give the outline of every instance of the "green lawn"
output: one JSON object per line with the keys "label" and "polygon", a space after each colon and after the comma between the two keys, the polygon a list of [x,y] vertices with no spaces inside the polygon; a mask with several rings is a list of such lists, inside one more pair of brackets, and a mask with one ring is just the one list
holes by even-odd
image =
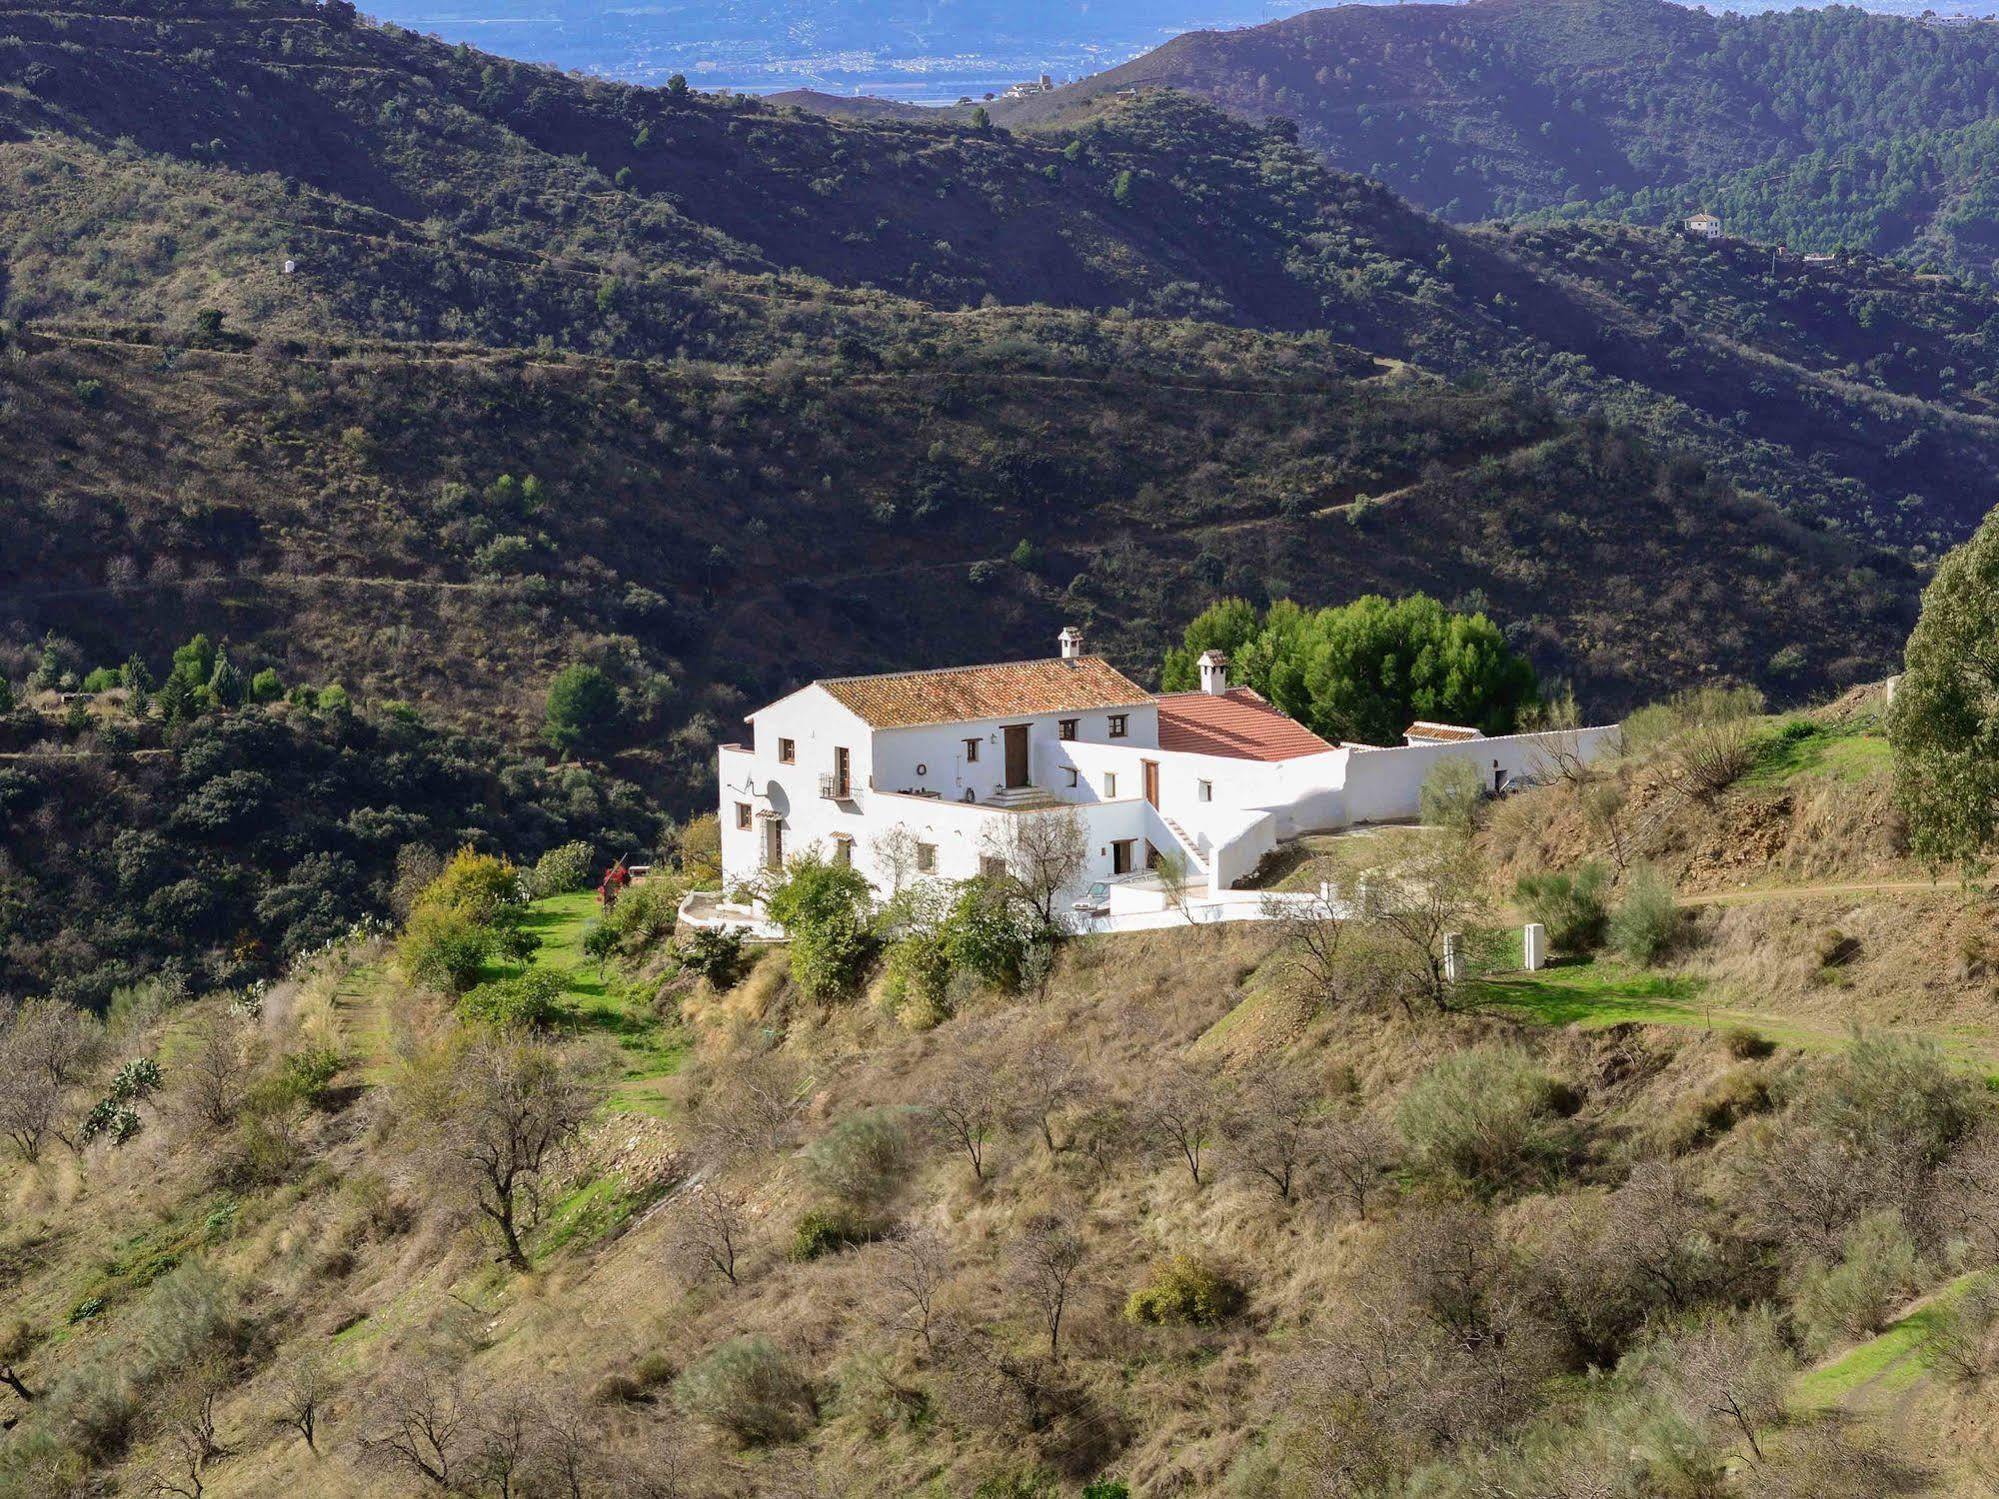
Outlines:
{"label": "green lawn", "polygon": [[1707,1029],[1738,1027],[1754,1031],[1769,1042],[1820,1050],[1842,1044],[1844,1036],[1762,1013],[1735,1010],[1712,1004],[1702,980],[1632,968],[1609,958],[1567,960],[1533,974],[1503,975],[1484,981],[1484,1007],[1539,1024],[1596,1029],[1622,1023],[1645,1023]]}
{"label": "green lawn", "polygon": [[597,896],[592,890],[535,900],[529,907],[524,924],[542,940],[528,965],[531,970],[551,970],[562,974],[567,990],[563,1001],[570,1023],[578,1032],[600,1032],[617,1041],[625,1056],[624,1070],[608,1101],[613,1111],[661,1114],[668,1106],[661,1082],[678,1070],[688,1043],[679,1026],[662,1020],[652,1007],[650,990],[600,968],[583,950],[584,934],[597,918]]}
{"label": "green lawn", "polygon": [[1851,783],[1863,782],[1887,770],[1891,758],[1889,745],[1877,719],[1864,717],[1846,725],[1826,726],[1803,717],[1774,720],[1758,746],[1754,763],[1742,780],[1749,785],[1780,786],[1801,775],[1816,774]]}

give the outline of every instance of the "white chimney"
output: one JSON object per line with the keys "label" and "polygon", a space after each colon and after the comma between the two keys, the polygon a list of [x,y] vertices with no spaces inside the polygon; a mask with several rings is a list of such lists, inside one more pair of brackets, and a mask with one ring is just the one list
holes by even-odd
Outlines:
{"label": "white chimney", "polygon": [[1083,653],[1084,636],[1080,629],[1072,625],[1064,627],[1058,637],[1061,658],[1066,660],[1079,659]]}
{"label": "white chimney", "polygon": [[1198,659],[1201,692],[1208,695],[1225,695],[1228,690],[1227,669],[1228,661],[1224,654],[1215,650],[1206,650]]}

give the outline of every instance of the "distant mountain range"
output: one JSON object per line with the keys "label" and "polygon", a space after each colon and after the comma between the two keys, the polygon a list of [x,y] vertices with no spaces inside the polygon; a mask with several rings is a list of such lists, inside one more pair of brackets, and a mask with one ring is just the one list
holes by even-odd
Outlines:
{"label": "distant mountain range", "polygon": [[1309,0],[1097,0],[1086,5],[1057,0],[717,0],[708,3],[627,3],[623,0],[390,0],[366,8],[386,20],[516,57],[656,85],[678,71],[698,87],[770,91],[806,86],[841,92],[859,87],[891,97],[946,100],[1049,74],[1070,79],[1118,63],[1190,29],[1258,24],[1305,9]]}
{"label": "distant mountain range", "polygon": [[1991,147],[1999,121],[1999,23],[1946,24],[1842,8],[1713,15],[1656,0],[1483,0],[1469,5],[1348,6],[1318,10],[1250,30],[1195,32],[1080,84],[996,108],[1008,123],[1031,124],[1130,88],[1165,85],[1189,91],[1253,120],[1289,119],[1328,165],[1377,178],[1414,203],[1457,221],[1540,215],[1670,224],[1703,207],[1721,214],[1729,233],[1822,253],[1845,247],[1907,255],[1922,265],[1990,276],[1998,237],[1999,174]]}

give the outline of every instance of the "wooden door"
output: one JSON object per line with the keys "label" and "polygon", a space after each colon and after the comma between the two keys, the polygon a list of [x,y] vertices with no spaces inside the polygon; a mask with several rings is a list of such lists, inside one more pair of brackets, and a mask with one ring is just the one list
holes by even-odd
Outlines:
{"label": "wooden door", "polygon": [[1111,843],[1113,875],[1124,875],[1132,872],[1133,850],[1134,840],[1118,840]]}
{"label": "wooden door", "polygon": [[1006,725],[1004,729],[1005,773],[1005,787],[1010,788],[1026,787],[1030,784],[1029,761],[1029,725]]}
{"label": "wooden door", "polygon": [[847,800],[851,794],[851,763],[849,750],[845,747],[834,747],[834,786],[836,799]]}
{"label": "wooden door", "polygon": [[765,867],[770,870],[781,870],[783,866],[783,824],[777,817],[766,817],[763,821],[765,833]]}
{"label": "wooden door", "polygon": [[1146,760],[1142,762],[1143,776],[1143,793],[1146,800],[1157,810],[1159,803],[1159,762]]}

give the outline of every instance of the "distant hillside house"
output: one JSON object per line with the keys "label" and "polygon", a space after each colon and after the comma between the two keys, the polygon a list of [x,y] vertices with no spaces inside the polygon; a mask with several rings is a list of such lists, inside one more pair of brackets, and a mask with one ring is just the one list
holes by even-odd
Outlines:
{"label": "distant hillside house", "polygon": [[749,715],[754,742],[718,751],[724,888],[749,886],[806,850],[860,868],[883,894],[910,876],[958,881],[996,871],[1019,828],[1007,820],[1069,811],[1082,821],[1090,858],[1074,885],[1160,889],[1156,869],[1169,854],[1182,862],[1193,898],[1216,899],[1250,875],[1277,845],[1305,833],[1416,817],[1420,786],[1441,759],[1467,758],[1494,792],[1547,776],[1560,759],[1591,758],[1609,744],[1614,728],[1488,737],[1471,728],[1418,722],[1394,748],[1330,743],[1246,687],[1229,685],[1227,658],[1211,650],[1200,657],[1198,691],[1153,694],[1083,648],[1083,633],[1071,626],[1059,635],[1059,655],[1036,660],[819,680]]}
{"label": "distant hillside house", "polygon": [[1712,240],[1720,238],[1722,233],[1722,224],[1717,216],[1707,213],[1701,213],[1692,216],[1685,221],[1685,228],[1689,233]]}

